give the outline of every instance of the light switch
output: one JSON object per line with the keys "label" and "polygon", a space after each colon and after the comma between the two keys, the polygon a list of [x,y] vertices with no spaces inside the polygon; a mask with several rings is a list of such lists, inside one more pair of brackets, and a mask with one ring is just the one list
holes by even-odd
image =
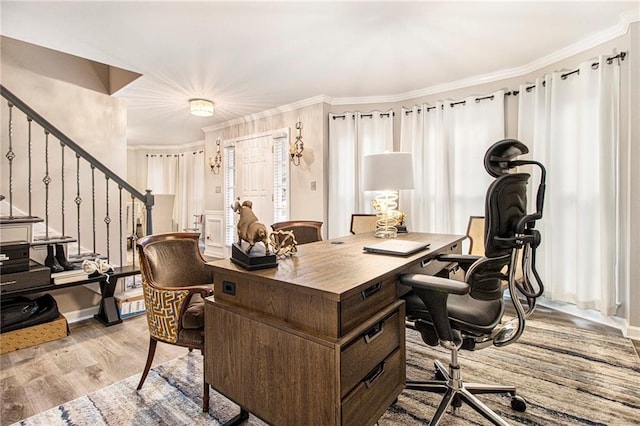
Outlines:
{"label": "light switch", "polygon": [[215,192],[217,193],[221,193],[221,186],[216,186],[215,188]]}
{"label": "light switch", "polygon": [[316,191],[317,185],[316,186],[316,181],[311,181],[311,191]]}

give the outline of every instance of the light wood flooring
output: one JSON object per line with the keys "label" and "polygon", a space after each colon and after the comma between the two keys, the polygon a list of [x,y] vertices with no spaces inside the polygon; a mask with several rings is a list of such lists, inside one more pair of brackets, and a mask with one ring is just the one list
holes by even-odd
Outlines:
{"label": "light wood flooring", "polygon": [[[107,328],[93,318],[70,325],[70,335],[60,340],[0,355],[0,378],[2,398],[1,425],[6,425],[84,395],[141,372],[145,364],[148,348],[149,337],[146,316],[142,315],[126,319],[122,323]],[[159,343],[154,358],[154,366],[185,354],[189,350],[185,348]]]}
{"label": "light wood flooring", "polygon": [[[2,398],[1,425],[7,425],[86,394],[141,372],[145,363],[148,347],[148,331],[145,315],[124,320],[123,324],[107,327],[92,319],[70,325],[70,335],[60,340],[0,355],[0,378]],[[622,335],[618,330],[538,306],[533,318],[565,324],[570,323],[583,328],[593,329],[607,335]],[[166,344],[159,344],[153,363],[157,365],[185,354],[187,349]],[[634,341],[636,353],[640,352],[640,342]]]}

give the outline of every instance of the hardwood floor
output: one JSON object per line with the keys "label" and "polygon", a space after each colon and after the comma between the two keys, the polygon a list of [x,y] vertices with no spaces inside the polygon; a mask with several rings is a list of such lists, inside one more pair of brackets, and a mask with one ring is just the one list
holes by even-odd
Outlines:
{"label": "hardwood floor", "polygon": [[[0,378],[2,398],[1,425],[7,425],[86,394],[141,372],[145,363],[148,347],[148,331],[145,315],[127,319],[122,324],[106,327],[92,319],[70,325],[70,335],[63,339],[34,347],[0,355]],[[579,327],[598,331],[607,335],[622,335],[619,330],[538,306],[533,318],[564,324],[571,323]],[[159,343],[154,360],[154,366],[183,355],[188,349]],[[636,353],[640,353],[640,342],[634,341]]]}
{"label": "hardwood floor", "polygon": [[[2,398],[1,425],[7,425],[70,400],[84,395],[141,372],[145,364],[148,348],[149,335],[145,315],[127,319],[121,324],[105,327],[94,319],[87,320],[70,325],[70,335],[60,340],[0,355],[0,378]],[[154,366],[175,358],[187,352],[186,348],[159,343],[154,359]]]}

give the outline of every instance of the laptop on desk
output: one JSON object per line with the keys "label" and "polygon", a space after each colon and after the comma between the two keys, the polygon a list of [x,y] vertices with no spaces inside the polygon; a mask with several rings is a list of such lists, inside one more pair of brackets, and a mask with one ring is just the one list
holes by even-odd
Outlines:
{"label": "laptop on desk", "polygon": [[364,252],[370,253],[394,255],[401,256],[407,256],[430,247],[430,243],[426,242],[421,242],[391,239],[378,243],[364,246],[363,248]]}

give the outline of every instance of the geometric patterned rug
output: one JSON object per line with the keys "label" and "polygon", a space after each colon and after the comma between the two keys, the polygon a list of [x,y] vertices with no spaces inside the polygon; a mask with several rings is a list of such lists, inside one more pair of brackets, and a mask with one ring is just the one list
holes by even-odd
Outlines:
{"label": "geometric patterned rug", "polygon": [[[528,320],[526,329],[518,342],[502,348],[491,347],[474,352],[461,351],[459,358],[464,381],[513,385],[527,402],[527,410],[522,413],[511,410],[509,397],[498,395],[479,396],[481,400],[510,423],[528,425],[640,425],[640,361],[630,341],[622,337],[603,336],[595,331],[580,329],[567,325],[551,325],[535,320]],[[238,406],[212,390],[209,413],[201,412],[202,357],[196,351],[151,369],[142,391],[135,391],[139,374],[16,423],[23,425],[76,425],[81,426],[118,425],[218,425],[238,414]],[[380,426],[427,424],[440,401],[439,395],[405,390],[379,421]],[[434,358],[448,363],[449,353],[443,349],[425,346],[416,332],[407,329],[407,379],[432,379]],[[442,419],[440,425],[485,425],[487,421],[464,404],[456,415],[449,411]],[[247,425],[265,425],[251,415]]]}

